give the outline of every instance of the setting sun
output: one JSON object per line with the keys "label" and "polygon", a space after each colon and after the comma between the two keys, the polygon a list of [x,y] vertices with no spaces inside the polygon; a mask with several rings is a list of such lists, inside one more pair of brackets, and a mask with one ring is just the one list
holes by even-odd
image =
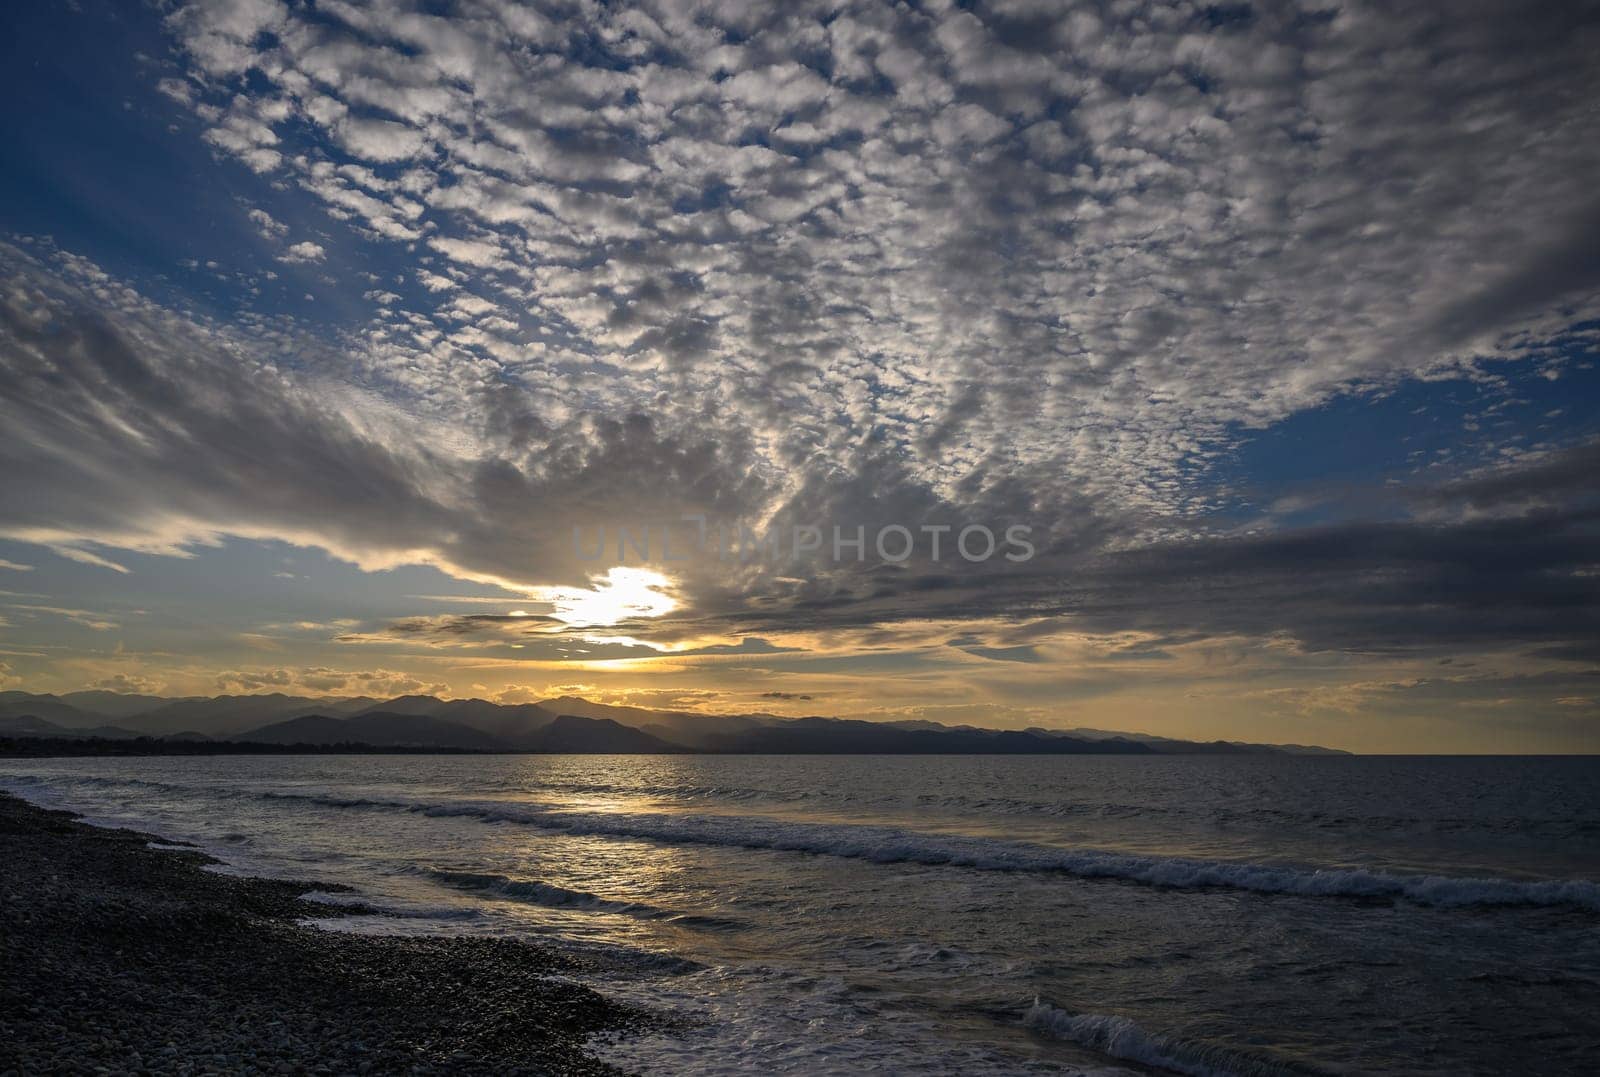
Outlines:
{"label": "setting sun", "polygon": [[539,590],[538,597],[552,605],[551,616],[569,625],[580,627],[603,627],[642,617],[660,617],[676,609],[679,603],[668,591],[673,585],[669,578],[652,570],[629,567],[613,567],[604,576],[594,578],[590,589],[552,587]]}

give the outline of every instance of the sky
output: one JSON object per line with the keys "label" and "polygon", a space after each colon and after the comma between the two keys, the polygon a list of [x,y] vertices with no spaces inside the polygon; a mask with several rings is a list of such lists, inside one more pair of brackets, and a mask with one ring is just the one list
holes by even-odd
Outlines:
{"label": "sky", "polygon": [[160,2],[7,6],[0,51],[0,688],[478,697],[516,703],[562,694],[672,709],[931,720],[1006,728],[1082,726],[1399,752],[1600,752],[1600,47],[1594,4],[851,3]]}

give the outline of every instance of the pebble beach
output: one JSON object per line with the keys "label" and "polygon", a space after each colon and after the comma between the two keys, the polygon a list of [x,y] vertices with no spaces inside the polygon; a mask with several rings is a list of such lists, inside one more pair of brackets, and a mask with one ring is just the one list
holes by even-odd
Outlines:
{"label": "pebble beach", "polygon": [[240,877],[206,869],[217,862],[199,851],[173,848],[151,834],[89,826],[62,812],[45,810],[0,793],[0,1077],[54,1073],[268,1074],[465,1073],[609,1074],[618,1072],[585,1052],[588,1036],[644,1025],[648,1018],[581,985],[583,960],[506,938],[391,938],[326,930],[304,923],[310,917],[362,915],[362,907],[309,900],[305,895],[331,888],[317,883]]}

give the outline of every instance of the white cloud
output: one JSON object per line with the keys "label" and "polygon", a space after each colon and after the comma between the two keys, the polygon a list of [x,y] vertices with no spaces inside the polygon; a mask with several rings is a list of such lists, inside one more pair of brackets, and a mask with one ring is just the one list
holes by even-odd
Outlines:
{"label": "white cloud", "polygon": [[68,545],[49,545],[52,552],[62,558],[86,565],[108,569],[119,574],[129,574],[130,570],[124,566],[107,558],[84,549]]}
{"label": "white cloud", "polygon": [[337,125],[336,132],[340,144],[353,155],[370,161],[389,163],[417,156],[426,144],[426,138],[421,131],[403,124],[387,120],[347,117]]}
{"label": "white cloud", "polygon": [[321,245],[311,241],[303,241],[289,246],[278,260],[287,263],[312,263],[324,261],[326,252]]}
{"label": "white cloud", "polygon": [[[485,299],[520,307],[558,338],[569,359],[629,369],[632,380],[565,393],[554,382],[527,383],[542,408],[647,406],[663,388],[653,372],[673,368],[695,393],[735,385],[743,422],[787,457],[840,453],[864,429],[904,445],[922,477],[951,491],[959,477],[1003,459],[1149,511],[1187,511],[1179,475],[1237,424],[1269,423],[1359,384],[1385,384],[1495,350],[1501,330],[1547,334],[1591,307],[1592,294],[1531,300],[1507,281],[1553,257],[1588,203],[1580,177],[1598,165],[1590,119],[1559,86],[1593,81],[1592,70],[1555,29],[1540,48],[1505,53],[1492,13],[1434,34],[1442,15],[1352,7],[1341,19],[1306,26],[1276,11],[1214,27],[1198,26],[1184,6],[1155,4],[1107,15],[1035,13],[1024,35],[1002,10],[930,13],[866,2],[828,19],[802,4],[783,15],[723,8],[688,21],[664,11],[592,11],[569,23],[481,18],[385,17],[372,8],[338,6],[331,22],[273,6],[182,15],[171,23],[204,72],[216,76],[209,45],[251,46],[271,91],[213,90],[210,140],[255,168],[293,168],[298,182],[366,236],[444,255]],[[453,392],[452,362],[491,362],[547,342],[434,331],[396,321],[374,338],[373,368],[403,371],[407,391]],[[311,124],[310,149],[290,160],[274,139],[286,100]],[[562,45],[575,32],[650,60],[588,65]],[[430,292],[459,286],[423,262],[411,274]],[[1466,140],[1450,117],[1463,100],[1483,119]],[[767,376],[796,362],[814,373],[807,384]],[[1371,174],[1409,178],[1374,190]],[[1425,207],[1398,192],[1431,190]],[[813,422],[776,423],[799,409]],[[408,162],[403,181],[383,169]]]}
{"label": "white cloud", "polygon": [[444,237],[429,238],[429,245],[455,262],[478,268],[493,268],[506,262],[504,252],[498,244],[492,241],[477,239],[459,239]]}
{"label": "white cloud", "polygon": [[287,234],[288,228],[265,211],[258,208],[253,208],[248,211],[247,215],[263,238],[275,241]]}
{"label": "white cloud", "polygon": [[193,85],[183,79],[164,78],[158,81],[156,89],[162,94],[177,103],[188,105],[192,103],[194,94]]}
{"label": "white cloud", "polygon": [[285,7],[276,0],[215,0],[215,2],[184,5],[168,17],[168,23],[180,36],[197,66],[208,75],[222,76],[240,73],[252,66],[258,58],[254,45],[261,32],[281,28],[285,19]]}
{"label": "white cloud", "polygon": [[460,288],[459,284],[449,278],[420,268],[415,273],[416,280],[424,287],[433,292],[446,291]]}

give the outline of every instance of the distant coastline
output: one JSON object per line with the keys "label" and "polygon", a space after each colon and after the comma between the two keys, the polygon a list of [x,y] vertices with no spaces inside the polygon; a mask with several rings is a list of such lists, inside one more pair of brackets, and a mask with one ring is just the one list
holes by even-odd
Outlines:
{"label": "distant coastline", "polygon": [[0,758],[105,757],[257,755],[332,755],[355,754],[388,755],[468,755],[533,754],[506,749],[470,749],[433,746],[374,745],[365,743],[283,744],[223,740],[190,741],[148,737],[114,739],[101,737],[0,737]]}
{"label": "distant coastline", "polygon": [[[131,757],[299,755],[452,755],[473,756],[579,754],[654,754],[578,750],[546,750],[508,747],[468,748],[434,745],[377,745],[363,742],[295,743],[284,744],[246,741],[214,740],[196,741],[143,736],[130,738],[77,737],[0,737],[0,758]],[[1088,753],[1070,752],[1049,753],[1020,751],[949,751],[926,750],[873,752],[844,750],[792,754],[847,755],[1037,755],[1042,754],[1075,755]],[[658,754],[701,755],[786,754],[736,751],[710,752],[677,747]],[[1118,755],[1145,758],[1178,754],[1133,750],[1092,753],[1098,755]],[[1262,752],[1196,752],[1184,755],[1240,754],[1257,755],[1274,754]],[[1346,756],[1352,753],[1330,752],[1318,754]]]}
{"label": "distant coastline", "polygon": [[1314,746],[1191,740],[1088,728],[1006,730],[917,720],[880,722],[821,716],[790,717],[767,713],[717,715],[600,704],[574,695],[520,704],[414,695],[388,699],[290,696],[278,694],[175,699],[95,691],[56,695],[0,691],[0,755],[175,755],[321,753],[333,751],[373,753],[424,752],[570,754],[951,755],[1344,755],[1340,750]]}

